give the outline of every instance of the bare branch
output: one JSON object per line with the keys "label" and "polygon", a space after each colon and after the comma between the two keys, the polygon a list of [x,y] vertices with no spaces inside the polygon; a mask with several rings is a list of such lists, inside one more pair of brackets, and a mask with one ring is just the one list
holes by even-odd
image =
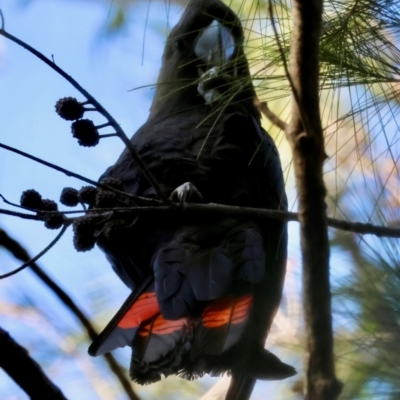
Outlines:
{"label": "bare branch", "polygon": [[161,189],[158,183],[141,158],[133,146],[131,142],[123,130],[117,122],[107,110],[74,79],[52,61],[31,46],[6,31],[2,28],[0,30],[0,34],[22,47],[37,57],[47,65],[54,70],[70,83],[73,87],[81,93],[90,103],[94,105],[97,111],[106,118],[109,123],[115,130],[118,137],[122,140],[133,159],[143,174],[152,186],[159,197],[164,203],[169,204],[172,202]]}
{"label": "bare branch", "polygon": [[261,103],[257,97],[254,102],[254,104],[264,116],[270,120],[270,122],[285,132],[287,131],[288,125],[285,121],[281,120],[277,115],[270,110],[268,106],[266,101],[262,101]]}
{"label": "bare branch", "polygon": [[3,30],[5,29],[5,22],[4,15],[1,9],[0,10],[0,17],[1,25],[0,29]]}
{"label": "bare branch", "polygon": [[[98,333],[93,326],[88,318],[68,294],[54,281],[34,262],[30,266],[31,271],[43,282],[78,319],[84,327],[90,339],[93,340],[98,336]],[[126,376],[124,370],[115,359],[111,353],[106,353],[104,356],[110,368],[116,376],[127,395],[130,400],[139,400],[139,398],[133,390],[130,381]],[[16,258],[24,262],[30,261],[30,257],[27,251],[17,241],[13,239],[2,229],[0,229],[0,245],[6,249]]]}
{"label": "bare branch", "polygon": [[286,57],[284,52],[280,41],[279,36],[275,23],[274,17],[272,0],[268,0],[268,9],[271,22],[277,44],[280,54],[286,76],[291,88],[294,101],[297,102],[299,115],[302,120],[304,126],[306,126],[306,119],[303,110],[301,106],[301,102],[299,94],[295,85],[292,78],[291,73],[287,64]]}
{"label": "bare branch", "polygon": [[69,225],[70,224],[65,224],[62,228],[61,230],[52,242],[44,249],[34,257],[26,262],[22,265],[14,270],[2,275],[0,275],[0,279],[3,279],[11,276],[21,271],[27,267],[31,265],[50,250],[59,240],[63,235],[67,229]]}
{"label": "bare branch", "polygon": [[23,219],[31,220],[42,221],[43,219],[43,218],[36,215],[28,214],[26,213],[16,212],[9,210],[4,209],[0,209],[0,214],[3,214],[12,216],[17,217]]}
{"label": "bare branch", "polygon": [[30,357],[27,350],[14,341],[7,332],[0,328],[0,366],[27,394],[32,399],[43,399],[66,400],[66,398],[58,387],[55,386],[45,374],[39,364]]}
{"label": "bare branch", "polygon": [[[251,218],[263,220],[274,219],[290,221],[299,221],[299,214],[292,212],[255,208],[231,206],[212,203],[205,204],[187,203],[180,207],[176,205],[174,207],[153,205],[149,206],[131,207],[122,207],[69,211],[46,212],[41,210],[41,213],[53,214],[61,212],[63,215],[80,214],[84,213],[108,216],[112,213],[117,214],[123,214],[130,213],[136,215],[144,215],[148,214],[154,217],[159,214],[161,215],[174,213],[178,215],[184,213],[194,215],[202,215],[206,216],[212,214],[218,217],[224,217]],[[376,225],[369,223],[353,222],[331,218],[327,218],[327,225],[330,227],[358,234],[371,234],[380,237],[387,237],[400,238],[400,228],[387,227]],[[8,210],[0,209],[0,214],[4,214],[19,217],[25,219],[38,220],[42,222],[43,218],[39,216],[15,212]],[[72,218],[67,221],[71,222]]]}
{"label": "bare branch", "polygon": [[99,187],[123,196],[133,199],[137,199],[137,197],[125,192],[120,191],[113,188],[92,180],[81,175],[41,159],[32,155],[10,146],[0,143],[0,147],[30,159],[36,162],[58,171],[63,173],[68,176],[76,178],[90,184],[94,186]]}

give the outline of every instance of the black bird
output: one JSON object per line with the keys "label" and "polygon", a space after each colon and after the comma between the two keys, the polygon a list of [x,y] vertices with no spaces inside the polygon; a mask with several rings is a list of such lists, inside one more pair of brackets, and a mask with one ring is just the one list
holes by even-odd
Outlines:
{"label": "black bird", "polygon": [[[174,373],[188,380],[207,374],[218,375],[228,371],[233,377],[226,399],[249,399],[256,379],[282,379],[293,375],[295,370],[264,349],[264,343],[280,301],[285,271],[287,239],[287,224],[277,220],[261,221],[245,218],[209,216],[174,216],[142,217],[126,222],[128,226],[116,241],[101,233],[98,242],[115,271],[132,292],[120,310],[89,350],[90,355],[98,355],[129,344],[133,348],[130,371],[131,379],[142,384],[151,383]],[[272,139],[261,127],[259,110],[254,106],[255,93],[243,47],[243,30],[236,14],[219,0],[199,0],[190,2],[179,22],[171,32],[166,43],[156,92],[148,120],[132,137],[131,142],[166,195],[179,202],[199,202],[281,210],[288,209],[279,156]],[[156,198],[155,192],[126,149],[113,167],[108,168],[101,178],[115,178],[121,181],[123,190],[137,196]]]}

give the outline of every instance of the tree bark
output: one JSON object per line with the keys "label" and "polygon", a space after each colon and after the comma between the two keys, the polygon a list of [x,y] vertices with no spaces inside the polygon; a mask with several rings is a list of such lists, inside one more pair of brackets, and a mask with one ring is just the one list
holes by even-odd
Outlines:
{"label": "tree bark", "polygon": [[325,198],[326,190],[323,179],[323,164],[325,159],[324,140],[319,108],[319,45],[322,17],[322,0],[293,0],[293,24],[289,71],[293,93],[292,116],[288,129],[288,135],[293,151],[293,159],[298,195],[303,271],[303,299],[306,325],[305,396],[306,400],[336,400],[341,390],[341,384],[335,376],[329,271],[329,247]]}

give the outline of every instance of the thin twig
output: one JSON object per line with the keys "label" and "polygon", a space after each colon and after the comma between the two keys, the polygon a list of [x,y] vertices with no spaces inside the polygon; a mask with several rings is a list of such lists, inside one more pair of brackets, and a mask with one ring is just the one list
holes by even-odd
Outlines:
{"label": "thin twig", "polygon": [[5,29],[5,22],[4,15],[1,9],[0,10],[0,15],[1,27],[0,29],[3,30]]}
{"label": "thin twig", "polygon": [[0,274],[0,279],[3,279],[11,276],[21,271],[29,266],[36,261],[50,250],[59,240],[63,235],[67,229],[69,225],[70,224],[65,224],[62,228],[61,230],[55,238],[49,245],[34,257],[17,268],[5,274],[1,275]]}
{"label": "thin twig", "polygon": [[90,184],[94,186],[106,189],[115,193],[119,195],[127,197],[133,200],[135,200],[137,197],[128,193],[121,191],[115,189],[111,187],[92,180],[81,175],[46,161],[27,153],[20,150],[4,144],[0,142],[0,147],[30,159],[36,162],[63,173],[68,176],[73,177]]}
{"label": "thin twig", "polygon": [[97,130],[110,126],[113,126],[108,122],[97,126],[96,127]]}
{"label": "thin twig", "polygon": [[[98,335],[98,333],[91,323],[89,319],[67,293],[34,262],[31,264],[30,269],[60,300],[78,319],[85,329],[89,338],[93,341]],[[139,398],[133,390],[129,380],[124,373],[124,369],[115,359],[111,353],[106,353],[104,356],[109,366],[120,382],[130,400],[139,400]],[[0,229],[0,245],[6,249],[16,258],[23,262],[27,262],[31,258],[26,249],[22,247],[20,243],[10,237],[4,230]]]}
{"label": "thin twig", "polygon": [[23,219],[39,221],[43,221],[43,218],[37,215],[28,214],[4,209],[0,209],[0,214],[2,214],[20,218]]}
{"label": "thin twig", "polygon": [[307,126],[307,121],[306,116],[301,106],[300,96],[295,86],[290,72],[287,63],[284,51],[280,42],[279,35],[275,24],[273,11],[273,7],[272,0],[268,0],[268,9],[273,30],[280,54],[286,76],[291,88],[293,96],[298,108],[300,114],[303,127],[306,133],[308,131]]}
{"label": "thin twig", "polygon": [[262,101],[262,102],[257,98],[255,98],[254,103],[255,107],[257,107],[262,114],[269,119],[271,123],[279,128],[285,132],[287,131],[288,125],[285,121],[281,120],[277,115],[270,110],[268,106],[266,101]]}
{"label": "thin twig", "polygon": [[0,29],[0,34],[22,47],[34,55],[59,74],[65,79],[86,98],[89,102],[95,106],[98,112],[106,118],[109,123],[115,130],[118,137],[122,140],[136,164],[145,177],[154,188],[156,193],[163,202],[167,204],[171,204],[171,201],[161,189],[158,183],[137,152],[129,139],[121,127],[108,111],[74,79],[52,61],[35,49],[23,41],[14,36],[3,29]]}
{"label": "thin twig", "polygon": [[[37,220],[43,221],[45,219],[44,217],[45,215],[60,214],[60,213],[64,214],[66,212],[62,212],[58,210],[51,210],[53,211],[46,210],[36,209],[25,207],[7,200],[4,196],[0,194],[0,199],[2,199],[5,203],[14,207],[33,212],[38,213],[37,215],[36,213]],[[81,210],[79,211],[75,211],[81,213],[85,212],[85,210]],[[29,215],[31,214],[22,214],[24,216]]]}
{"label": "thin twig", "polygon": [[[45,212],[46,214],[46,211],[42,210],[34,209],[22,206],[19,204],[14,203],[8,200],[1,194],[0,195],[0,199],[1,199],[7,204],[14,207],[25,210],[25,211],[38,212]],[[39,218],[37,219],[44,220],[39,215],[35,215]],[[53,211],[52,213],[59,212],[57,211]]]}

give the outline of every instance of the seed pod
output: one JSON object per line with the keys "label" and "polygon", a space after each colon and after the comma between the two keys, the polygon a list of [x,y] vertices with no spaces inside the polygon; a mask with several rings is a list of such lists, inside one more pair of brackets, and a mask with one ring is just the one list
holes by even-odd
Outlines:
{"label": "seed pod", "polygon": [[84,114],[85,110],[82,104],[76,99],[72,97],[65,97],[60,99],[56,103],[55,108],[58,115],[62,118],[66,120],[77,120],[81,118]]}
{"label": "seed pod", "polygon": [[81,119],[72,123],[71,128],[72,133],[74,138],[78,139],[78,144],[85,147],[89,147],[96,146],[99,142],[99,134],[97,129],[92,121],[88,119]]}
{"label": "seed pod", "polygon": [[53,214],[49,214],[45,215],[45,227],[49,229],[58,229],[63,225],[64,221],[64,217],[62,213],[57,213]]}
{"label": "seed pod", "polygon": [[20,201],[21,206],[34,209],[42,209],[43,207],[42,198],[40,194],[35,190],[34,189],[30,189],[23,192],[21,196]]}
{"label": "seed pod", "polygon": [[74,233],[73,242],[74,246],[77,251],[84,252],[92,249],[96,243],[95,232],[97,227],[95,223],[99,220],[94,216],[85,216],[75,220],[73,223],[73,229]]}
{"label": "seed pod", "polygon": [[58,211],[58,206],[56,202],[52,200],[48,199],[47,199],[42,200],[43,207],[42,205],[42,210],[47,211]]}
{"label": "seed pod", "polygon": [[98,190],[96,187],[90,186],[85,186],[80,189],[79,194],[79,200],[82,202],[87,204],[91,206],[94,206],[96,199],[96,195]]}
{"label": "seed pod", "polygon": [[70,187],[64,187],[61,193],[60,200],[61,203],[67,206],[72,207],[76,206],[79,202],[79,194],[78,190],[75,189]]}

